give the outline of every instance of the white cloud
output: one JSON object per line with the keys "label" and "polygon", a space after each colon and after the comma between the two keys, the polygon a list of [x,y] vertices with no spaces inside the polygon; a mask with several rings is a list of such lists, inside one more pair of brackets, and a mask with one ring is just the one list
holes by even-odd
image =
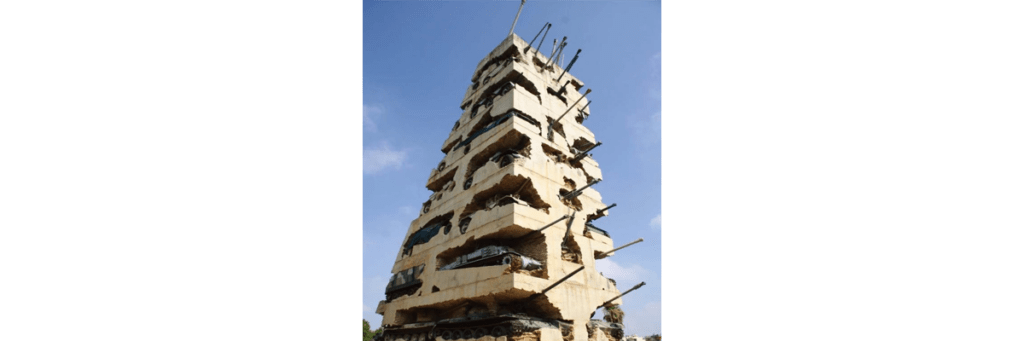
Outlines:
{"label": "white cloud", "polygon": [[364,149],[363,156],[363,169],[365,174],[373,174],[388,168],[393,168],[397,169],[401,167],[407,158],[407,152],[391,150],[389,146],[385,144],[380,147],[375,149]]}
{"label": "white cloud", "polygon": [[608,258],[604,258],[596,261],[596,267],[604,276],[615,280],[618,286],[622,287],[624,285],[630,287],[641,282],[649,272],[640,265],[634,265],[627,267],[623,267]]}
{"label": "white cloud", "polygon": [[383,109],[379,106],[369,105],[363,104],[363,126],[366,131],[375,132],[377,129],[376,123],[374,122],[374,118],[379,116],[383,113]]}
{"label": "white cloud", "polygon": [[656,217],[652,218],[650,222],[650,226],[655,229],[659,229],[661,228],[662,220],[661,214],[658,214]]}

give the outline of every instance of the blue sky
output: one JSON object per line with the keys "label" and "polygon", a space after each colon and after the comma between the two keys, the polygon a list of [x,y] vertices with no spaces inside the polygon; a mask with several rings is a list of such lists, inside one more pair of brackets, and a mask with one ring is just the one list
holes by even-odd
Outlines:
{"label": "blue sky", "polygon": [[[518,9],[519,1],[365,1],[363,5],[363,223],[363,316],[376,328],[382,317],[373,312],[380,300],[403,236],[430,192],[425,187],[425,180],[444,154],[439,150],[461,112],[458,107],[477,63],[505,37]],[[541,51],[550,52],[554,38],[568,37],[566,65],[578,48],[583,50],[571,71],[591,89],[591,117],[584,123],[603,144],[592,153],[602,169],[604,181],[595,186],[607,204],[617,203],[610,216],[595,223],[609,232],[618,246],[641,237],[646,241],[599,262],[598,267],[606,276],[616,279],[623,290],[643,280],[648,285],[624,298],[627,334],[647,335],[661,331],[661,3],[656,1],[527,1],[514,32],[529,42],[547,21],[553,24]]]}

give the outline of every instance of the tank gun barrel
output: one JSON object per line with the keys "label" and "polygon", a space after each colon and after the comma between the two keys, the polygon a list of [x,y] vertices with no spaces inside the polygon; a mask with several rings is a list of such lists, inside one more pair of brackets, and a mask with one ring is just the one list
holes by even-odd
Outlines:
{"label": "tank gun barrel", "polygon": [[590,151],[591,151],[602,144],[600,141],[595,144],[589,148],[577,154],[571,159],[570,163],[574,163],[579,161],[586,157]]}
{"label": "tank gun barrel", "polygon": [[582,113],[589,105],[590,105],[592,101],[588,101],[586,105],[582,108],[578,110]]}
{"label": "tank gun barrel", "polygon": [[606,252],[602,252],[598,254],[595,258],[596,259],[601,259],[606,257],[610,254],[614,252],[643,241],[643,238],[639,238],[639,239],[619,247]]}
{"label": "tank gun barrel", "polygon": [[543,290],[542,291],[541,293],[534,295],[542,295],[564,282],[577,273],[583,270],[584,266],[579,267],[579,268],[568,274],[559,280]]}
{"label": "tank gun barrel", "polygon": [[641,282],[625,292],[624,292],[605,302],[598,307],[599,308],[607,305],[619,298],[641,287],[646,284],[645,282]]}
{"label": "tank gun barrel", "polygon": [[613,203],[613,204],[602,209],[597,210],[594,215],[599,215],[595,218],[591,219],[588,223],[591,221],[597,220],[603,217],[604,217],[604,212],[618,205],[616,204],[618,203]]}
{"label": "tank gun barrel", "polygon": [[599,214],[603,214],[606,211],[618,205],[616,204],[618,203],[613,203],[613,204],[597,211],[595,211]]}
{"label": "tank gun barrel", "polygon": [[560,197],[568,199],[570,199],[582,194],[583,190],[584,190],[601,181],[601,179],[595,179],[595,180],[589,183],[585,186],[581,188],[568,193],[564,196],[560,196]]}
{"label": "tank gun barrel", "polygon": [[557,84],[563,76],[570,70],[574,63],[577,59],[582,50],[583,49],[578,49],[578,50],[568,65],[563,71],[563,72],[556,81]]}
{"label": "tank gun barrel", "polygon": [[554,122],[557,122],[561,120],[567,113],[571,111],[571,109],[575,107],[578,103],[590,93],[592,92],[592,89],[587,89],[581,98],[580,98],[570,106],[567,109],[563,114],[558,117]]}
{"label": "tank gun barrel", "polygon": [[[542,28],[535,37],[531,41],[529,45],[524,52],[524,55],[529,52],[529,51],[532,47],[533,44],[536,40],[541,34],[543,32],[545,32],[545,36],[546,38],[546,34],[545,29],[550,29],[551,25],[548,21]],[[543,42],[544,40],[542,37],[541,41]]]}
{"label": "tank gun barrel", "polygon": [[513,33],[514,28],[517,22],[522,10],[524,5],[525,5],[526,0],[522,0],[518,11],[511,28],[507,36],[511,36]]}
{"label": "tank gun barrel", "polygon": [[540,232],[561,221],[569,218],[571,216],[567,215],[563,215],[562,217],[536,230],[530,232],[523,236],[518,238],[522,239]]}
{"label": "tank gun barrel", "polygon": [[549,62],[545,65],[545,69],[551,67],[554,63],[557,54],[561,52],[561,51],[567,44],[566,39],[567,41],[567,36],[564,36],[561,42],[562,43],[558,45],[558,47],[553,50],[552,54],[549,58]]}
{"label": "tank gun barrel", "polygon": [[566,231],[561,244],[561,248],[564,250],[568,249],[567,248],[566,242],[571,235],[571,227],[573,222],[575,218],[575,211],[573,211],[572,215],[569,219],[569,221],[567,225]]}

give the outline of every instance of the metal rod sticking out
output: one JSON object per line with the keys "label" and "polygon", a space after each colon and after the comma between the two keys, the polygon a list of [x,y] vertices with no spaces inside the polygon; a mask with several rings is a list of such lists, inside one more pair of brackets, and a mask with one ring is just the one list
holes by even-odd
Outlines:
{"label": "metal rod sticking out", "polygon": [[[531,41],[529,45],[524,52],[524,55],[529,52],[529,51],[532,47],[533,44],[540,35],[540,34],[546,30],[544,29],[549,29],[551,25],[550,23],[546,23],[538,33]],[[545,31],[545,36],[546,36],[546,32]],[[543,38],[540,40],[543,41]]]}
{"label": "metal rod sticking out", "polygon": [[613,203],[613,204],[602,209],[597,210],[595,213],[596,214],[603,214],[593,219],[591,219],[591,221],[599,219],[602,217],[604,217],[603,212],[604,212],[618,205],[616,204],[618,203]]}
{"label": "metal rod sticking out", "polygon": [[543,43],[544,40],[545,42],[546,36],[552,26],[553,25],[549,23],[546,30],[545,30],[543,35],[541,38],[539,43],[538,44],[538,48],[534,49],[535,50],[535,54],[539,53],[539,49],[542,47]]}
{"label": "metal rod sticking out", "polygon": [[571,227],[574,220],[576,211],[573,211],[573,212],[568,223],[567,222],[567,227],[565,235],[563,238],[562,247],[565,248],[565,243],[564,239],[568,238],[571,234]]}
{"label": "metal rod sticking out", "polygon": [[610,254],[616,251],[632,245],[643,241],[643,238],[640,238],[637,240],[629,243],[619,247],[606,252],[600,252],[596,257],[595,255],[595,259],[601,259],[606,257]]}
{"label": "metal rod sticking out", "polygon": [[580,114],[581,113],[585,112],[583,111],[594,101],[588,101],[586,105],[583,108],[579,109]]}
{"label": "metal rod sticking out", "polygon": [[563,76],[569,71],[578,57],[582,50],[578,48],[578,50],[570,62],[568,66],[564,69],[562,74],[556,79],[556,83],[558,83]]}
{"label": "metal rod sticking out", "polygon": [[558,122],[562,118],[574,107],[584,98],[592,91],[592,89],[588,89],[583,95],[583,96],[567,109],[565,113],[564,113],[560,116],[553,122]]}
{"label": "metal rod sticking out", "polygon": [[564,277],[543,290],[540,294],[541,295],[545,294],[547,292],[568,279],[569,278],[584,269],[584,266],[581,266],[581,267],[575,270]]}
{"label": "metal rod sticking out", "polygon": [[635,286],[629,290],[620,294],[609,300],[603,303],[602,305],[598,306],[598,308],[602,307],[625,295],[632,291],[633,291],[641,287],[646,284],[645,282],[641,282],[641,283]]}
{"label": "metal rod sticking out", "polygon": [[568,193],[565,195],[559,195],[559,198],[566,199],[571,199],[582,194],[583,190],[584,190],[602,181],[601,179],[595,179],[595,180],[591,182],[585,186],[581,188]]}
{"label": "metal rod sticking out", "polygon": [[553,133],[554,125],[560,121],[564,116],[584,98],[593,90],[589,88],[575,103],[567,108],[566,112],[550,123],[548,125],[548,139],[551,140],[553,139]]}
{"label": "metal rod sticking out", "polygon": [[[594,149],[602,144],[600,141],[595,144],[589,148],[577,154],[571,159],[569,163],[571,164],[576,162],[582,159],[588,155],[587,153],[588,153]],[[599,212],[599,213],[604,211],[601,210],[597,211]],[[613,206],[605,208],[605,210],[611,207]]]}
{"label": "metal rod sticking out", "polygon": [[522,1],[519,7],[517,14],[508,34],[508,36],[512,36],[514,28],[516,24],[526,0],[522,0]]}
{"label": "metal rod sticking out", "polygon": [[555,51],[553,51],[551,56],[549,59],[549,61],[545,67],[546,68],[553,66],[556,58],[555,56],[567,45],[567,37],[563,37],[561,44],[559,44]]}
{"label": "metal rod sticking out", "polygon": [[552,226],[557,223],[570,217],[569,215],[563,215],[562,217],[536,230],[530,232],[520,237],[517,238],[520,239],[525,239],[525,238],[534,234],[539,233],[549,227]]}

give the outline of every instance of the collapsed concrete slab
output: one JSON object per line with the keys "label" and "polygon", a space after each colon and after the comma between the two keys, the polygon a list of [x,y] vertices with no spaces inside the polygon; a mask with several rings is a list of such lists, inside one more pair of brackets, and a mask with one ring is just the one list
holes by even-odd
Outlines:
{"label": "collapsed concrete slab", "polygon": [[594,259],[610,256],[614,248],[610,234],[591,223],[609,212],[594,185],[602,180],[599,166],[587,153],[600,144],[582,122],[589,114],[589,100],[579,91],[584,84],[512,33],[478,64],[460,107],[463,111],[441,149],[445,155],[427,179],[427,188],[434,192],[423,205],[420,216],[413,221],[397,254],[385,298],[376,309],[383,317],[381,339],[388,341],[458,340],[554,341],[563,340],[622,340],[623,333],[621,321],[591,320],[597,308],[621,304],[620,293],[614,281],[597,272]]}

